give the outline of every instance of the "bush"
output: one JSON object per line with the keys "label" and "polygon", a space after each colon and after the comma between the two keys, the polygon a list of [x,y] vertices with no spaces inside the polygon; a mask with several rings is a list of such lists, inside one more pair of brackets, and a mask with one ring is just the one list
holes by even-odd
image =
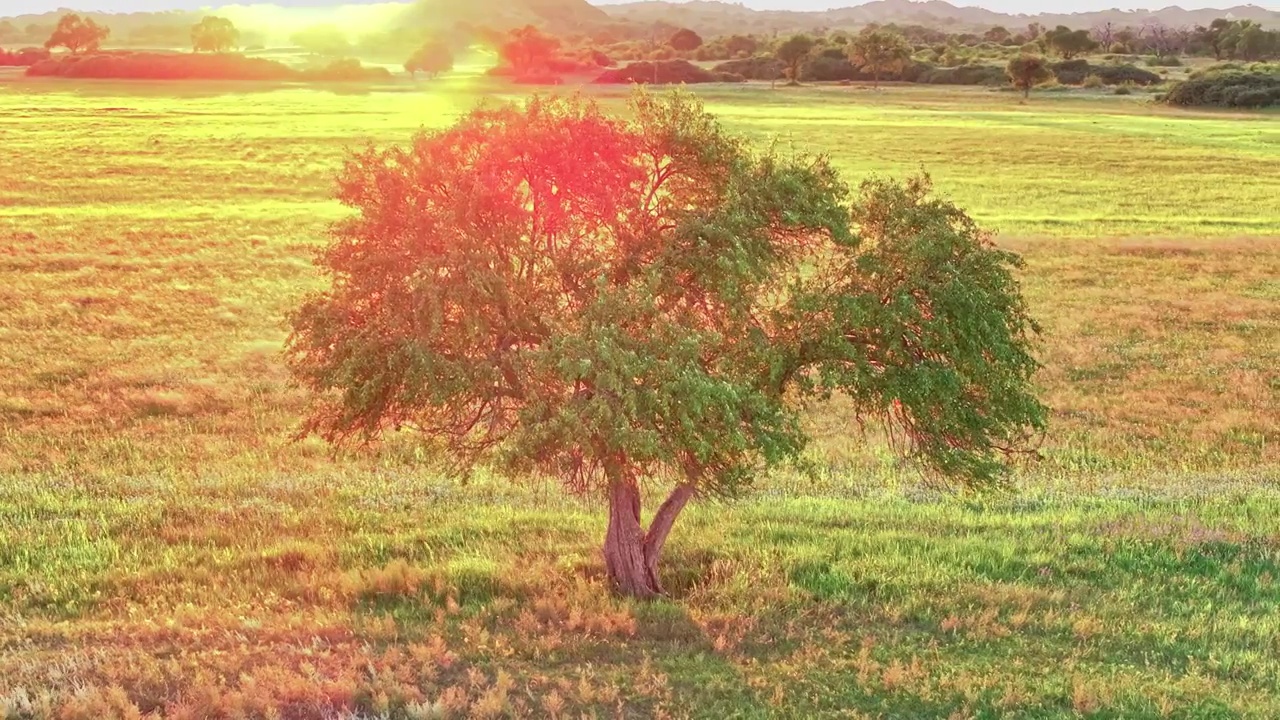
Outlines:
{"label": "bush", "polygon": [[1003,67],[989,65],[971,64],[952,68],[929,68],[921,72],[916,82],[927,84],[956,85],[999,86],[1007,84],[1007,76]]}
{"label": "bush", "polygon": [[622,68],[609,70],[600,75],[594,82],[600,84],[697,84],[723,82],[742,82],[744,77],[740,74],[712,70],[708,71],[685,60],[678,59],[654,62],[643,61],[631,63]]}
{"label": "bush", "polygon": [[1091,74],[1083,81],[1083,87],[1090,89],[1097,89],[1102,87],[1106,84],[1101,77],[1096,74]]}
{"label": "bush", "polygon": [[1132,95],[1132,89],[1126,85],[1122,85],[1114,89],[1114,95],[1123,96]]}
{"label": "bush", "polygon": [[304,70],[301,74],[301,79],[310,81],[325,82],[373,82],[391,80],[391,72],[383,67],[364,67],[359,60],[352,58],[346,58],[334,61],[320,68]]}
{"label": "bush", "polygon": [[19,67],[28,67],[50,59],[52,55],[48,49],[34,47],[28,47],[13,51],[6,51],[0,47],[0,66]]}
{"label": "bush", "polygon": [[1187,80],[1174,85],[1163,99],[1166,103],[1179,106],[1212,106],[1234,108],[1257,108],[1280,104],[1280,66],[1260,66],[1256,69],[1241,70],[1236,66],[1220,66],[1194,74]]}
{"label": "bush", "polygon": [[750,58],[731,60],[717,65],[712,68],[712,73],[726,73],[738,75],[748,80],[766,80],[771,81],[784,79],[785,63],[771,56],[756,56]]}
{"label": "bush", "polygon": [[106,79],[186,80],[235,80],[282,81],[302,79],[300,73],[278,62],[235,54],[190,54],[120,51],[78,56],[67,56],[40,62],[28,68],[27,74],[31,76],[51,76],[73,78]]}
{"label": "bush", "polygon": [[1167,56],[1165,57],[1151,57],[1146,59],[1145,64],[1149,67],[1179,67],[1183,66],[1182,60],[1176,56]]}
{"label": "bush", "polygon": [[1091,77],[1095,77],[1106,85],[1117,85],[1129,82],[1139,85],[1149,85],[1159,83],[1161,79],[1159,75],[1130,64],[1115,65],[1111,64],[1094,66],[1084,59],[1073,59],[1073,60],[1055,63],[1050,67],[1059,83],[1066,85],[1082,85]]}

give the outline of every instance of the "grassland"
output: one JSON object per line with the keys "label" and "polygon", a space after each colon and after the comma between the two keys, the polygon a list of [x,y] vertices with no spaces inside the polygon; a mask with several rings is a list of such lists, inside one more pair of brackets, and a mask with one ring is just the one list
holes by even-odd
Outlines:
{"label": "grassland", "polygon": [[405,140],[417,126],[442,124],[489,93],[457,82],[426,91],[358,93],[107,83],[76,86],[16,80],[0,92],[0,717],[318,717],[363,716],[1024,717],[1280,717],[1280,372],[1280,125],[1276,116],[1173,112],[1130,98],[1046,95],[1022,106],[1011,94],[923,89],[706,90],[707,104],[735,131],[829,153],[850,177],[919,170],[1026,258],[1025,289],[1045,332],[1041,386],[1055,413],[1041,462],[1019,469],[1017,493],[980,497],[940,495],[842,422],[838,405],[814,417],[823,472],[765,479],[758,494],[728,506],[698,506],[677,527],[667,564],[673,601],[639,606],[608,597],[596,548],[604,528],[599,506],[546,486],[516,487],[492,477],[462,487],[436,476],[407,441],[336,456],[316,441],[290,442],[303,401],[279,362],[284,313],[320,281],[309,258],[340,209],[330,198],[332,175],[348,147]]}

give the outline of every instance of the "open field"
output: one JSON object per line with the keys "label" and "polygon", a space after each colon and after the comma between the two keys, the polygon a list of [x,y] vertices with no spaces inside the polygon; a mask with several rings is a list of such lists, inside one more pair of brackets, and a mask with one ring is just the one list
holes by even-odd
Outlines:
{"label": "open field", "polygon": [[[1041,461],[1019,470],[1016,494],[964,498],[937,494],[842,422],[838,405],[816,416],[823,472],[768,478],[758,494],[726,508],[695,508],[676,526],[666,563],[674,601],[641,606],[608,598],[597,548],[604,526],[602,507],[562,496],[554,486],[515,488],[493,477],[463,488],[436,477],[406,441],[336,457],[318,441],[289,442],[304,403],[279,361],[284,315],[321,280],[309,262],[328,221],[341,216],[330,181],[348,147],[405,140],[419,125],[442,125],[489,93],[461,81],[412,92],[253,91],[233,85],[62,84],[16,80],[0,86],[0,716],[127,717],[136,710],[178,717],[364,716],[731,717],[1280,717],[1280,160],[1280,115],[1171,112],[1135,98],[1044,94],[1021,106],[1013,95],[968,89],[717,88],[700,93],[731,130],[829,153],[852,183],[870,173],[931,172],[937,186],[1026,258],[1025,291],[1045,330],[1040,383],[1054,414]],[[623,90],[592,90],[613,104]]]}

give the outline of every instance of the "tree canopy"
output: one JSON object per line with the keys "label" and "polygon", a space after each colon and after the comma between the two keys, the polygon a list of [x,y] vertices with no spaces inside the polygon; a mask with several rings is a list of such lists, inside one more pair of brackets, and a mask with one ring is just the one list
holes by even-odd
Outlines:
{"label": "tree canopy", "polygon": [[1062,25],[1044,34],[1045,45],[1065,59],[1070,59],[1078,55],[1092,51],[1098,47],[1098,43],[1093,40],[1089,31],[1085,29],[1074,30]]}
{"label": "tree canopy", "polygon": [[786,65],[788,78],[793,83],[798,83],[800,78],[800,70],[803,63],[815,46],[815,40],[808,35],[798,34],[788,39],[777,47],[776,56]]}
{"label": "tree canopy", "polygon": [[561,46],[560,40],[556,37],[545,34],[533,26],[527,26],[510,32],[505,40],[498,48],[499,55],[508,66],[513,70],[516,77],[528,77],[544,71],[555,57]]}
{"label": "tree canopy", "polygon": [[[418,134],[409,147],[369,148],[349,158],[339,178],[339,199],[358,214],[336,224],[320,262],[333,282],[296,311],[288,347],[289,366],[316,397],[306,429],[339,444],[403,428],[421,433],[464,467],[481,462],[513,476],[555,476],[572,490],[610,498],[605,564],[619,591],[644,598],[659,593],[657,557],[680,509],[694,496],[736,496],[772,465],[799,458],[808,440],[801,421],[806,406],[839,393],[850,399],[849,423],[876,420],[893,429],[901,450],[959,483],[981,485],[1001,480],[1005,456],[1044,424],[1044,410],[1029,391],[1034,330],[1012,272],[1017,257],[995,248],[960,208],[930,195],[929,179],[868,181],[853,195],[825,158],[758,153],[727,133],[686,93],[662,98],[636,93],[628,120],[606,115],[587,99],[551,97],[472,112],[452,128]],[[642,483],[675,486],[646,532],[640,524]]]}
{"label": "tree canopy", "polygon": [[1028,97],[1032,88],[1036,85],[1050,78],[1053,74],[1046,59],[1042,56],[1030,54],[1023,54],[1010,60],[1006,68],[1006,73],[1014,87],[1023,91],[1024,97]]}
{"label": "tree canopy", "polygon": [[205,51],[210,52],[226,52],[235,47],[239,39],[239,32],[229,19],[212,16],[207,16],[191,27],[191,39],[193,50],[197,52]]}
{"label": "tree canopy", "polygon": [[74,54],[87,51],[96,51],[110,34],[110,28],[98,24],[89,18],[84,18],[74,12],[62,16],[49,38],[44,42],[44,47],[51,50],[58,47],[64,47]]}
{"label": "tree canopy", "polygon": [[873,74],[875,87],[878,87],[881,75],[886,72],[900,71],[911,60],[912,48],[902,35],[886,30],[876,30],[862,33],[855,37],[848,46],[848,58],[853,65]]}
{"label": "tree canopy", "polygon": [[687,28],[682,28],[671,35],[668,44],[675,50],[679,52],[691,52],[697,49],[703,45],[703,38],[693,31]]}
{"label": "tree canopy", "polygon": [[420,71],[426,73],[433,78],[439,74],[454,69],[454,56],[448,44],[438,40],[433,40],[425,43],[404,63],[405,70],[413,75]]}

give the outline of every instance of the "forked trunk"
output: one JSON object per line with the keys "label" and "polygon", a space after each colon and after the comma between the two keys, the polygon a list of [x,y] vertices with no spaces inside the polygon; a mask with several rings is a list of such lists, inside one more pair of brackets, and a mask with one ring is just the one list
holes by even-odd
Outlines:
{"label": "forked trunk", "polygon": [[641,599],[652,599],[664,594],[660,579],[658,565],[662,549],[676,519],[693,494],[693,486],[689,484],[679,485],[658,510],[647,533],[641,525],[641,499],[638,486],[633,477],[613,481],[610,490],[610,516],[603,549],[607,572],[614,587],[620,594]]}

